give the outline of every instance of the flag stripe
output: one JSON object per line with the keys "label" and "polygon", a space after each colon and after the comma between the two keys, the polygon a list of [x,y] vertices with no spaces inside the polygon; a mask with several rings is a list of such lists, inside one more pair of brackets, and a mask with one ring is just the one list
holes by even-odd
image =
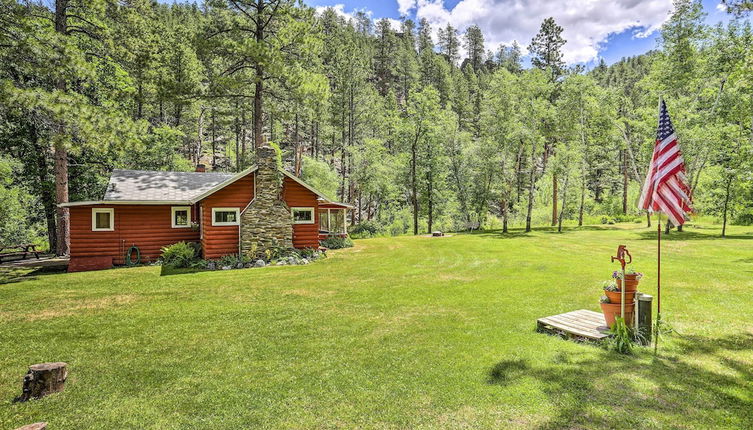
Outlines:
{"label": "flag stripe", "polygon": [[664,102],[662,100],[660,107],[656,141],[652,158],[641,194],[639,202],[639,207],[650,212],[663,211],[675,226],[681,225],[685,222],[686,214],[692,211],[690,189],[685,172],[685,165],[677,138]]}

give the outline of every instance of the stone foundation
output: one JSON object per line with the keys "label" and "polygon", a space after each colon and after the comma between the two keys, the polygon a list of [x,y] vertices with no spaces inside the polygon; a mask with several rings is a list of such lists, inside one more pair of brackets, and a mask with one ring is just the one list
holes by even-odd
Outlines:
{"label": "stone foundation", "polygon": [[252,258],[265,257],[266,251],[272,248],[292,248],[293,226],[290,209],[284,201],[282,195],[283,174],[278,170],[276,150],[268,146],[264,146],[257,149],[257,169],[255,179],[255,196],[253,201],[241,216],[240,236],[241,246],[241,253]]}

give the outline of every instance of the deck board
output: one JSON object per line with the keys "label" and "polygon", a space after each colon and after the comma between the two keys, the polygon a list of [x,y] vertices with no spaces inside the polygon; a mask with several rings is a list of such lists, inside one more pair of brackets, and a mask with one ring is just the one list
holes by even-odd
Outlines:
{"label": "deck board", "polygon": [[568,337],[574,337],[585,338],[591,340],[602,340],[609,337],[608,329],[602,314],[597,312],[582,309],[561,314],[540,318],[537,321],[537,330],[540,331],[558,334]]}

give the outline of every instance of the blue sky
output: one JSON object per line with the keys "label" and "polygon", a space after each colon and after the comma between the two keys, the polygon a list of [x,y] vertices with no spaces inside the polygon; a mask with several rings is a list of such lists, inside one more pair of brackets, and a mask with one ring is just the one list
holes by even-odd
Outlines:
{"label": "blue sky", "polygon": [[[487,41],[487,48],[516,40],[523,46],[527,46],[542,20],[548,16],[554,16],[555,20],[565,28],[565,38],[569,40],[565,50],[565,59],[570,63],[594,65],[601,56],[610,64],[623,57],[640,54],[656,47],[657,30],[671,11],[671,0],[567,0],[561,1],[541,0],[310,0],[304,0],[306,4],[316,7],[332,6],[346,15],[358,10],[368,10],[374,19],[387,18],[398,20],[402,15],[415,19],[425,16],[436,28],[449,22],[462,30],[473,23],[479,25],[484,33]],[[707,14],[706,21],[712,24],[731,19],[716,0],[703,0],[704,10]]]}

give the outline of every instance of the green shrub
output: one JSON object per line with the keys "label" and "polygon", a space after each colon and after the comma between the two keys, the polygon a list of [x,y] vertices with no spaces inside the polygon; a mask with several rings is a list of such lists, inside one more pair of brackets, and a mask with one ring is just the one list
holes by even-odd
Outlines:
{"label": "green shrub", "polygon": [[735,216],[734,220],[734,224],[748,226],[753,225],[753,209],[747,208],[741,211]]}
{"label": "green shrub", "polygon": [[184,242],[179,242],[165,247],[161,249],[162,253],[161,260],[162,258],[163,265],[178,268],[189,268],[197,256],[195,244]]}
{"label": "green shrub", "polygon": [[321,245],[329,249],[338,249],[352,247],[353,243],[349,236],[343,237],[331,236],[321,242]]}
{"label": "green shrub", "polygon": [[367,220],[360,223],[349,229],[351,235],[357,238],[368,238],[376,236],[383,233],[384,229],[378,222],[374,221]]}

